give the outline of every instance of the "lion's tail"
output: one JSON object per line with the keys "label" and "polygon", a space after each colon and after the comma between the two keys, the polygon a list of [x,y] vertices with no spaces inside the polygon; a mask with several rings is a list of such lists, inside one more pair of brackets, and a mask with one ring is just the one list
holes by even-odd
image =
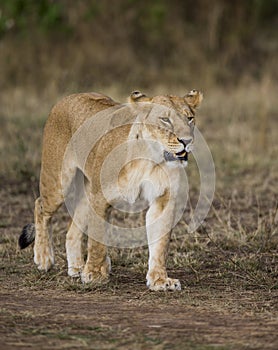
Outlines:
{"label": "lion's tail", "polygon": [[20,236],[18,242],[20,248],[23,249],[29,246],[35,239],[35,225],[33,223],[25,225]]}

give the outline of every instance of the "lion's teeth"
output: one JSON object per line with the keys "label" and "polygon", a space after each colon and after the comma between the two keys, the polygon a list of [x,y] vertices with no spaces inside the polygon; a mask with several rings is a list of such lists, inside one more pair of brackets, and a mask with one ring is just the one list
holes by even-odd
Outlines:
{"label": "lion's teeth", "polygon": [[181,153],[183,154],[179,154],[179,157],[184,157],[186,154],[186,152]]}

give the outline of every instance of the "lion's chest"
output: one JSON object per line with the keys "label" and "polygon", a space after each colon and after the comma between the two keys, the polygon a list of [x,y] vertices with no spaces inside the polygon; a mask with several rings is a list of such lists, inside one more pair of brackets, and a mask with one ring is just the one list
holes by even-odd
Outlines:
{"label": "lion's chest", "polygon": [[133,164],[129,164],[120,174],[118,180],[118,185],[122,198],[130,203],[134,203],[138,198],[146,200],[150,203],[156,198],[164,194],[165,190],[170,186],[169,181],[167,178],[167,174],[164,169],[160,166],[147,161],[138,161]]}

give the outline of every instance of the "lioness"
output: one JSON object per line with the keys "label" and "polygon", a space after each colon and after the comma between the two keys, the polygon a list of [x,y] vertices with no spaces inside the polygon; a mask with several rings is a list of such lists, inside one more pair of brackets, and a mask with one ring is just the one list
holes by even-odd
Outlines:
{"label": "lioness", "polygon": [[[72,209],[73,220],[66,236],[66,247],[68,266],[68,275],[74,277],[81,275],[82,283],[107,280],[111,268],[104,237],[105,233],[105,221],[94,218],[105,218],[108,208],[119,195],[132,204],[140,197],[147,201],[149,206],[146,216],[146,227],[149,250],[149,266],[147,276],[147,286],[152,290],[181,290],[180,280],[168,278],[166,270],[166,257],[176,206],[175,200],[179,189],[179,169],[187,165],[188,154],[192,148],[195,111],[203,99],[203,93],[193,89],[183,97],[168,95],[149,97],[139,91],[135,91],[130,95],[128,104],[121,104],[104,95],[95,93],[83,93],[68,96],[56,104],[51,111],[44,130],[40,182],[40,197],[36,199],[34,212],[35,224],[25,225],[18,242],[22,249],[35,240],[34,249],[34,261],[40,270],[48,271],[54,263],[54,257],[50,222],[53,215],[66,199],[78,173],[84,177],[84,190],[75,188],[75,203]],[[87,258],[85,266],[81,250],[81,242],[82,234],[88,231]],[[101,174],[106,160],[114,149],[114,158],[108,162],[110,168],[106,175]],[[124,151],[115,151],[122,146],[126,146]],[[126,161],[119,160],[123,153]],[[106,123],[104,133],[102,121]],[[96,215],[90,216],[92,209]],[[98,134],[99,125],[102,132]]]}

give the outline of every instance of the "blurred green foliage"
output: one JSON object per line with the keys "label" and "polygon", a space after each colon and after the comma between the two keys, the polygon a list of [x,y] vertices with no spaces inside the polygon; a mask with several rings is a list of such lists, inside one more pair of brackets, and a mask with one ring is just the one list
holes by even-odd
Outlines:
{"label": "blurred green foliage", "polygon": [[3,36],[12,30],[17,32],[29,30],[32,26],[42,30],[47,34],[51,33],[53,30],[62,29],[67,25],[74,25],[68,20],[72,12],[86,14],[81,18],[86,21],[90,21],[98,17],[102,17],[112,7],[115,13],[122,14],[119,18],[119,23],[121,23],[121,18],[130,15],[130,8],[133,8],[134,17],[139,18],[140,29],[158,37],[162,34],[161,32],[170,12],[174,11],[175,15],[189,22],[194,21],[195,25],[218,7],[223,15],[222,19],[230,28],[235,30],[238,25],[243,27],[251,22],[257,26],[263,26],[267,22],[277,18],[278,10],[278,0],[236,0],[232,1],[228,0],[216,0],[212,1],[206,0],[154,0],[150,1],[144,0],[139,1],[135,0],[119,0],[116,2],[93,0],[76,1],[72,0],[1,0],[0,5],[0,34]]}
{"label": "blurred green foliage", "polygon": [[17,32],[26,32],[27,30],[35,27],[47,33],[57,29],[61,29],[63,25],[63,12],[62,5],[59,1],[39,0],[1,0],[0,7],[0,35],[4,35],[12,30]]}
{"label": "blurred green foliage", "polygon": [[[5,81],[15,84],[29,80],[31,85],[32,76],[25,74],[29,70],[39,72],[41,80],[47,80],[50,74],[59,76],[62,85],[72,80],[85,87],[93,81],[111,81],[111,74],[122,80],[124,75],[129,86],[133,80],[139,82],[150,81],[164,73],[164,79],[186,80],[193,76],[205,74],[209,81],[209,75],[217,82],[232,81],[244,74],[248,74],[258,79],[262,74],[262,66],[269,62],[273,65],[274,58],[278,56],[277,32],[278,22],[278,0],[139,0],[100,0],[0,0],[0,38],[5,52],[0,59],[0,71]],[[21,65],[18,65],[15,52],[21,57]],[[132,75],[125,75],[126,70],[132,71]],[[272,73],[277,79],[278,73]]]}

